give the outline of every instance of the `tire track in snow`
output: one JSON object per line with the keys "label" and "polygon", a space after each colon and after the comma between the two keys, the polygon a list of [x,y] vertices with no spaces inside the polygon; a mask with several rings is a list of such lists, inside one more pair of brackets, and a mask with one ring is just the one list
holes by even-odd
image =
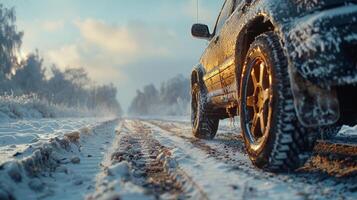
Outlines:
{"label": "tire track in snow", "polygon": [[149,121],[147,122],[165,131],[181,138],[192,144],[197,148],[205,152],[210,157],[214,158],[227,164],[232,166],[232,169],[237,170],[244,170],[248,174],[252,176],[257,176],[261,177],[261,175],[256,173],[257,169],[252,166],[246,154],[243,140],[241,136],[229,134],[225,135],[219,135],[216,139],[212,140],[203,140],[197,139],[192,136],[187,136],[191,134],[191,127],[183,129],[180,128],[174,124],[168,124],[162,123],[155,121]]}
{"label": "tire track in snow", "polygon": [[[202,140],[198,140],[189,136],[190,132],[190,127],[181,128],[172,122],[149,121],[148,124],[163,130],[170,134],[183,139],[192,144],[197,148],[206,152],[208,156],[224,162],[232,166],[232,169],[242,171],[256,178],[262,178],[273,181],[280,181],[285,182],[292,187],[303,191],[299,193],[304,196],[314,196],[314,193],[308,194],[304,191],[304,187],[310,187],[323,195],[330,196],[333,189],[325,189],[331,187],[331,184],[344,188],[343,190],[347,193],[355,191],[356,185],[356,181],[355,177],[344,179],[337,179],[334,177],[330,177],[320,173],[316,173],[312,174],[306,169],[299,171],[308,173],[297,173],[285,175],[275,175],[271,173],[261,171],[253,167],[245,155],[244,148],[233,148],[221,143],[228,142],[224,139],[231,139],[235,140],[243,145],[242,139],[240,137],[229,135],[224,135],[222,141],[222,135],[218,135],[218,140],[216,139],[212,141]],[[323,184],[320,180],[328,180],[332,183]],[[336,195],[346,196],[340,194],[336,191]],[[241,155],[233,154],[236,152]],[[217,153],[211,153],[213,152],[219,152]]]}
{"label": "tire track in snow", "polygon": [[[107,154],[107,158],[103,162],[103,169],[102,173],[98,175],[97,184],[95,193],[91,194],[87,199],[106,199],[108,196],[123,199],[185,199],[189,198],[202,199],[207,199],[190,181],[186,176],[182,175],[176,167],[176,162],[170,158],[170,150],[162,145],[150,136],[150,130],[143,128],[142,123],[130,122],[125,120],[120,125],[116,132],[118,134],[113,142],[111,151]],[[131,188],[136,188],[136,191],[127,187],[129,184]]]}
{"label": "tire track in snow", "polygon": [[[168,150],[162,146],[156,141],[152,139],[147,136],[147,130],[143,129],[135,124],[128,124],[124,123],[126,127],[130,132],[129,135],[124,136],[122,142],[120,146],[127,148],[123,151],[113,154],[113,159],[120,161],[124,159],[133,164],[134,170],[139,172],[138,175],[143,174],[144,180],[141,184],[143,187],[147,189],[148,193],[154,196],[157,200],[162,196],[169,196],[172,198],[178,197],[183,190],[180,184],[167,173],[164,167],[164,164],[159,160],[157,158],[160,153]],[[132,154],[129,153],[133,150]]]}
{"label": "tire track in snow", "polygon": [[[350,143],[357,138],[351,138],[347,141],[342,138],[338,138],[327,141],[318,140],[311,157],[305,165],[296,171],[307,173],[326,173],[337,178],[344,177],[352,177],[357,175],[357,148],[356,143]],[[234,151],[235,147],[227,144],[238,144],[242,150],[241,153],[246,155],[242,137],[226,131],[222,131],[217,134],[216,140],[208,141],[204,141],[205,144],[212,146],[220,151],[223,149],[227,152]],[[188,140],[192,143],[202,143],[202,140],[198,140],[189,135],[191,135],[191,127],[188,125],[183,128],[181,123],[154,121],[150,120],[149,122],[167,131],[172,132],[181,137]],[[223,157],[228,158],[228,154]],[[225,159],[226,163],[227,159]]]}
{"label": "tire track in snow", "polygon": [[[162,145],[150,135],[152,130],[146,128],[143,124],[138,121],[133,122],[135,123],[128,123],[134,133],[139,133],[144,134],[144,140],[141,140],[141,145],[146,153],[148,155],[155,160],[147,166],[147,171],[149,171],[148,175],[150,176],[150,171],[155,173],[151,173],[151,178],[157,176],[156,170],[158,166],[160,168],[164,167],[164,176],[168,176],[171,180],[171,181],[175,182],[180,185],[182,192],[186,193],[186,194],[178,196],[175,199],[178,197],[190,198],[201,199],[208,199],[207,195],[203,191],[199,186],[193,182],[191,178],[183,171],[177,167],[176,161],[170,158],[171,153],[170,152],[171,149],[166,147]],[[158,170],[162,173],[161,169]],[[154,166],[154,169],[151,168]]]}
{"label": "tire track in snow", "polygon": [[272,181],[263,177],[256,176],[248,173],[244,170],[236,170],[230,165],[220,161],[213,157],[208,155],[206,151],[201,149],[194,144],[189,142],[185,139],[154,125],[146,122],[142,122],[146,128],[151,130],[153,137],[159,141],[163,145],[173,147],[173,154],[181,169],[187,173],[198,186],[199,184],[207,194],[210,199],[262,199],[266,199],[268,195],[271,199],[276,199],[280,198],[285,199],[287,198],[286,193],[277,192],[280,190],[286,190],[289,194],[289,199],[300,199],[301,195],[300,191],[286,185],[286,183],[278,181]]}

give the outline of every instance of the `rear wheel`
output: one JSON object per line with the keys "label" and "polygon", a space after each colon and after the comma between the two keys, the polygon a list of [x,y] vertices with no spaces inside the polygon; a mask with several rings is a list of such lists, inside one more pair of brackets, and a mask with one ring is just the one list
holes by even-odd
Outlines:
{"label": "rear wheel", "polygon": [[[294,108],[293,99],[288,72],[288,65],[279,38],[275,32],[268,32],[257,37],[251,45],[246,57],[243,69],[240,87],[240,107],[241,125],[246,148],[250,158],[256,166],[270,170],[278,171],[298,168],[304,161],[302,153],[309,148],[306,143],[306,130],[298,121]],[[311,140],[310,144],[315,142]]]}
{"label": "rear wheel", "polygon": [[219,121],[219,119],[211,115],[208,115],[206,111],[206,98],[205,93],[196,82],[192,87],[191,113],[191,119],[193,135],[197,138],[204,139],[213,139],[215,136],[218,129]]}

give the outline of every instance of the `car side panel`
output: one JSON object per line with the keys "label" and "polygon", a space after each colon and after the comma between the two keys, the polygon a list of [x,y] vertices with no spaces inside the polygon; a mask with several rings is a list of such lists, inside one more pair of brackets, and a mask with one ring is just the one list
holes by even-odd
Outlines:
{"label": "car side panel", "polygon": [[[235,75],[234,71],[235,67],[234,58],[234,51],[235,47],[233,37],[229,33],[228,29],[232,19],[233,19],[232,14],[225,23],[225,24],[221,30],[219,35],[217,35],[212,39],[210,44],[201,59],[201,62],[206,69],[210,68],[205,75],[203,80],[205,81],[206,86],[208,89],[208,101],[218,106],[226,106],[227,103],[236,99],[235,96],[230,95],[234,92],[234,95],[236,90],[232,91],[232,85],[235,85]],[[214,51],[214,58],[210,57],[213,53]]]}
{"label": "car side panel", "polygon": [[277,12],[290,7],[290,3],[282,0],[278,0],[278,2],[272,2],[269,0],[254,0],[249,6],[245,1],[241,1],[232,14],[225,23],[218,36],[217,35],[211,40],[209,45],[206,49],[200,60],[201,65],[205,68],[205,72],[203,79],[205,84],[208,89],[208,101],[218,107],[226,107],[234,103],[238,103],[238,87],[237,82],[239,83],[241,74],[240,73],[242,58],[241,58],[235,54],[242,48],[238,44],[239,35],[250,34],[245,31],[246,26],[259,17],[263,17],[266,20],[271,21],[276,28],[275,31],[280,32],[289,21],[292,16],[285,16],[279,12]]}
{"label": "car side panel", "polygon": [[237,37],[240,30],[237,26],[238,21],[242,14],[242,8],[246,3],[242,3],[238,5],[237,4],[235,10],[222,29],[220,35],[221,39],[220,42],[220,46],[222,50],[221,58],[220,73],[222,83],[221,84],[224,91],[224,98],[222,99],[224,104],[233,104],[234,105],[238,103],[238,95],[236,80],[236,58],[235,54],[237,46],[236,43]]}
{"label": "car side panel", "polygon": [[[225,84],[221,84],[226,86],[226,93],[225,93],[228,104],[234,103],[238,103],[239,97],[238,95],[239,91],[238,91],[241,75],[239,69],[243,66],[239,66],[238,63],[244,63],[245,57],[241,57],[237,56],[237,52],[244,47],[238,45],[239,34],[251,34],[245,31],[246,26],[257,18],[263,16],[267,20],[273,21],[274,25],[279,26],[283,21],[276,21],[275,17],[269,13],[273,12],[277,12],[274,10],[280,10],[279,8],[281,4],[278,6],[268,7],[272,5],[270,0],[252,0],[250,4],[247,3],[247,1],[239,1],[232,15],[227,22],[221,33],[222,37],[226,38],[220,42],[222,42],[221,47],[224,54],[224,60],[233,59],[232,65],[230,65],[228,69],[222,72],[221,76],[224,81],[225,79]],[[284,5],[288,7],[290,6]],[[263,8],[267,7],[267,9]],[[284,18],[282,15],[282,19]]]}
{"label": "car side panel", "polygon": [[210,42],[209,46],[208,46],[203,55],[201,59],[201,64],[205,69],[205,75],[203,76],[203,80],[206,86],[208,94],[216,90],[221,88],[221,80],[219,75],[219,71],[216,66],[218,65],[218,56],[219,48],[216,44],[215,39],[214,37]]}

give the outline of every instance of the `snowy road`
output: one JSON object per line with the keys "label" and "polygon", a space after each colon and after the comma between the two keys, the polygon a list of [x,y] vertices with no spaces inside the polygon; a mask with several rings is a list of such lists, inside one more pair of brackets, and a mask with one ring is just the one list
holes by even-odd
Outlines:
{"label": "snowy road", "polygon": [[320,141],[316,147],[311,160],[302,168],[295,172],[284,174],[276,174],[263,171],[252,166],[245,152],[239,128],[233,128],[227,125],[222,125],[215,139],[210,141],[206,140],[198,140],[192,137],[190,123],[181,120],[177,121],[122,119],[124,120],[101,120],[79,123],[66,132],[62,130],[60,134],[40,137],[40,141],[31,143],[31,148],[25,148],[25,152],[11,158],[3,156],[0,168],[0,199],[144,199],[357,199],[357,181],[356,146],[352,144],[346,145],[347,141],[354,141],[354,136],[347,139],[343,135],[333,141]]}

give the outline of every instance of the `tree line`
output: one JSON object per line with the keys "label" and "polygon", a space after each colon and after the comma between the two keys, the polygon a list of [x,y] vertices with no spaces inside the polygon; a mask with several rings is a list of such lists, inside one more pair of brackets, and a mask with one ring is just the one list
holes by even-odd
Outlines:
{"label": "tree line", "polygon": [[129,114],[134,115],[186,115],[189,113],[190,91],[190,83],[188,78],[186,78],[182,75],[178,75],[160,84],[160,89],[158,89],[152,84],[144,86],[142,90],[137,90],[137,93],[131,104],[129,108]]}
{"label": "tree line", "polygon": [[79,68],[69,67],[64,70],[60,70],[55,64],[49,67],[44,67],[43,60],[37,50],[29,55],[21,61],[18,56],[21,46],[24,32],[18,31],[16,25],[16,17],[14,8],[7,8],[0,4],[0,95],[9,94],[17,96],[27,94],[36,94],[39,98],[47,100],[51,104],[63,105],[69,107],[84,107],[90,109],[96,109],[101,108],[113,111],[116,114],[121,113],[121,108],[119,103],[116,98],[117,94],[117,90],[113,84],[101,85],[97,85],[89,78],[85,68]]}

